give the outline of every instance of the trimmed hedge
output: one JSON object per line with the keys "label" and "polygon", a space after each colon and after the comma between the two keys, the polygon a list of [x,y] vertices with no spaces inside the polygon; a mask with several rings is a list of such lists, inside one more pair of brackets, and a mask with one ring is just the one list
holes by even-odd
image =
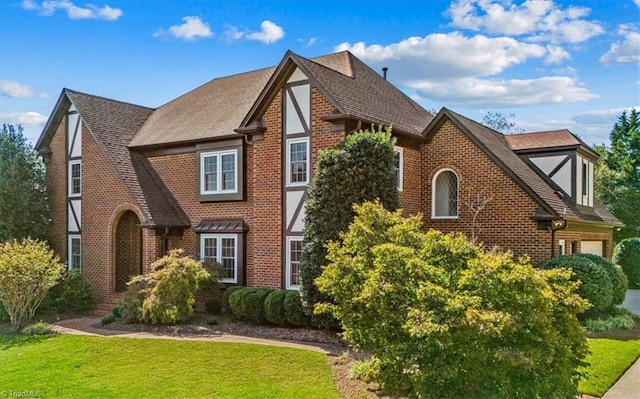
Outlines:
{"label": "trimmed hedge", "polygon": [[608,274],[612,283],[612,295],[613,293],[612,305],[620,305],[624,300],[628,286],[628,281],[627,277],[620,266],[605,258],[594,254],[576,254],[579,256],[589,259],[597,264],[605,270]]}
{"label": "trimmed hedge", "polygon": [[640,288],[640,238],[635,237],[625,239],[619,242],[614,249],[613,254],[613,262],[621,266],[628,279],[628,284],[630,288]]}
{"label": "trimmed hedge", "polygon": [[581,319],[589,319],[604,314],[611,308],[613,301],[613,290],[611,280],[606,270],[595,262],[585,256],[577,254],[571,255],[563,255],[552,259],[543,265],[543,269],[551,269],[562,268],[571,269],[573,272],[572,281],[582,281],[576,292],[583,298],[590,302],[592,307],[581,315]]}
{"label": "trimmed hedge", "polygon": [[231,293],[229,297],[229,306],[233,313],[238,319],[256,324],[264,324],[267,320],[265,316],[265,307],[264,305],[266,297],[274,290],[265,288],[254,288],[244,287]]}
{"label": "trimmed hedge", "polygon": [[265,311],[265,316],[268,321],[274,324],[279,325],[286,325],[287,323],[284,305],[284,303],[287,292],[283,290],[274,290],[266,297],[264,305]]}
{"label": "trimmed hedge", "polygon": [[223,294],[222,302],[223,310],[227,315],[233,316],[233,312],[231,309],[229,301],[230,295],[234,292],[245,287],[240,286],[230,286],[225,289],[225,290]]}
{"label": "trimmed hedge", "polygon": [[284,308],[286,320],[289,324],[297,326],[306,326],[310,325],[310,318],[304,313],[299,291],[287,290],[284,301]]}

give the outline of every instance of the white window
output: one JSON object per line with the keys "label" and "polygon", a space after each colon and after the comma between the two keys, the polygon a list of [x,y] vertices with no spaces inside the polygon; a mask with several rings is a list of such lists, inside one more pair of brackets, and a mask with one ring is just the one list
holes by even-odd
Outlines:
{"label": "white window", "polygon": [[302,238],[294,237],[296,238],[290,237],[287,240],[287,248],[286,271],[286,289],[299,289],[300,279],[300,264],[302,256],[303,241]]}
{"label": "white window", "polygon": [[398,191],[403,191],[403,149],[400,147],[395,147],[395,165],[394,167],[396,179],[396,186]]}
{"label": "white window", "polygon": [[565,255],[566,253],[566,243],[564,239],[560,239],[562,240],[559,240],[558,251],[558,255]]}
{"label": "white window", "polygon": [[200,243],[201,259],[204,261],[213,261],[218,263],[221,267],[221,281],[225,283],[237,283],[238,265],[237,236],[233,235],[225,235],[203,234],[200,237]]}
{"label": "white window", "polygon": [[81,235],[68,235],[68,270],[76,269],[80,269],[82,264]]}
{"label": "white window", "polygon": [[432,218],[437,219],[439,218],[446,219],[458,218],[459,184],[458,176],[451,169],[442,169],[436,173],[433,179],[432,186]]}
{"label": "white window", "polygon": [[69,189],[68,196],[73,197],[80,196],[82,189],[82,169],[81,160],[69,162],[69,177],[68,179]]}
{"label": "white window", "polygon": [[287,140],[287,152],[286,156],[287,160],[287,186],[297,186],[306,185],[309,180],[309,138],[304,138],[302,139],[297,139]]}
{"label": "white window", "polygon": [[211,194],[234,193],[238,192],[237,175],[237,150],[232,150],[228,151],[208,152],[199,154],[201,163],[200,172],[201,194]]}

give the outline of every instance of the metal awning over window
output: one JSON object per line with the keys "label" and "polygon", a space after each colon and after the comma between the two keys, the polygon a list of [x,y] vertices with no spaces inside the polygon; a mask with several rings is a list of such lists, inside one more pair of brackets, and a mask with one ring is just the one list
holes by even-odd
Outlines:
{"label": "metal awning over window", "polygon": [[249,230],[242,219],[238,218],[239,219],[204,219],[196,226],[192,229],[197,233],[243,233]]}

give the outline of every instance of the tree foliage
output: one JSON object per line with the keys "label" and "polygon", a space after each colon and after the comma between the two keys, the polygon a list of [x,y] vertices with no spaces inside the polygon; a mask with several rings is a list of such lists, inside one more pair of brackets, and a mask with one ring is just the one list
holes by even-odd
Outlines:
{"label": "tree foliage", "polygon": [[192,315],[195,302],[194,292],[205,282],[217,281],[217,276],[212,276],[203,266],[201,262],[182,255],[184,250],[176,249],[151,264],[151,273],[144,276],[136,276],[128,283],[128,287],[122,301],[123,317],[127,322],[140,322],[173,325],[187,321]]}
{"label": "tree foliage", "polygon": [[640,238],[636,237],[624,239],[618,243],[614,249],[612,261],[621,266],[628,279],[629,288],[640,288]]}
{"label": "tree foliage", "polygon": [[38,239],[46,239],[50,222],[49,215],[48,196],[46,186],[44,165],[32,148],[27,142],[20,125],[16,126],[3,124],[0,134],[0,192],[2,196],[0,203],[0,242],[31,237]]}
{"label": "tree foliage", "polygon": [[457,398],[532,397],[575,398],[580,374],[577,370],[588,350],[577,315],[589,305],[574,292],[577,283],[571,282],[568,270],[535,270],[526,259],[515,261],[509,253],[486,252],[460,235],[445,235],[436,231],[422,232],[420,216],[404,219],[399,211],[389,213],[378,203],[367,203],[356,207],[356,217],[341,241],[332,242],[328,249],[329,264],[316,282],[320,290],[334,299],[336,303],[318,305],[315,311],[329,311],[340,321],[344,330],[343,337],[358,349],[374,351],[364,374],[382,385],[388,394],[416,398]]}
{"label": "tree foliage", "polygon": [[365,130],[348,136],[333,149],[320,152],[315,175],[310,185],[305,208],[305,225],[304,236],[305,244],[303,252],[300,272],[302,284],[301,291],[303,303],[309,314],[315,304],[328,299],[318,292],[313,281],[321,274],[323,267],[327,264],[326,255],[326,244],[331,240],[338,240],[340,232],[347,229],[354,216],[353,205],[379,198],[382,205],[387,209],[393,210],[399,208],[399,198],[396,186],[394,140],[391,136],[391,129],[379,127],[377,131],[372,127],[371,131]]}
{"label": "tree foliage", "polygon": [[595,191],[596,198],[614,214],[626,226],[618,230],[614,230],[614,241],[618,242],[625,238],[640,236],[640,177],[640,114],[633,108],[630,113],[623,111],[614,125],[610,135],[611,147],[600,146],[595,149],[602,155],[596,168]]}
{"label": "tree foliage", "polygon": [[489,111],[482,117],[482,124],[496,131],[507,134],[519,133],[523,133],[524,129],[517,127],[515,122],[510,119],[516,117],[515,113],[505,114],[499,111],[493,112]]}
{"label": "tree foliage", "polygon": [[32,318],[50,288],[54,286],[60,279],[65,267],[60,263],[59,258],[47,247],[46,243],[28,238],[20,241],[12,240],[0,245],[0,300],[14,328],[19,329]]}

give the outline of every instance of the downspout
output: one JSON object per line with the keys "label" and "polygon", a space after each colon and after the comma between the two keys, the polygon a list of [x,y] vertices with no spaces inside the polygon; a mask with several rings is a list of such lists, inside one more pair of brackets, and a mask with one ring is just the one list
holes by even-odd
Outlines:
{"label": "downspout", "polygon": [[161,241],[161,256],[165,256],[168,251],[168,241],[167,237],[168,237],[170,233],[170,228],[165,226],[165,230],[162,236],[160,237]]}

